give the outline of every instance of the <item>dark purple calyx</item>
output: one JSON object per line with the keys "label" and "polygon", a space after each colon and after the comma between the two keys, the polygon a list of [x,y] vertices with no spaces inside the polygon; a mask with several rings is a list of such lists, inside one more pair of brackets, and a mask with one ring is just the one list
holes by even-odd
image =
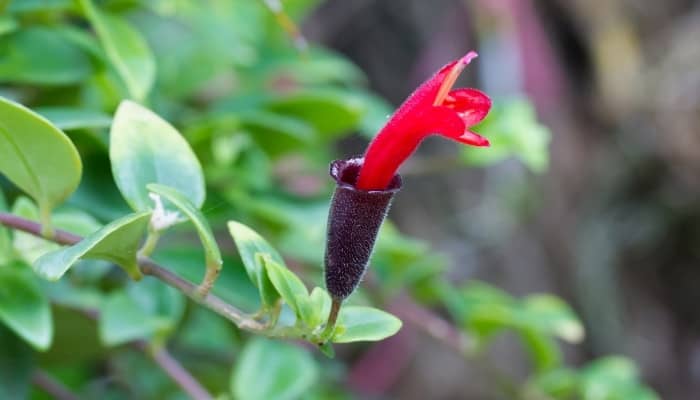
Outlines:
{"label": "dark purple calyx", "polygon": [[356,182],[363,163],[363,158],[354,158],[346,160],[337,160],[331,163],[330,174],[338,183],[332,199],[328,220],[325,260],[325,277],[327,290],[335,299],[342,300],[346,298],[355,290],[366,270],[376,239],[378,231],[388,211],[393,196],[401,188],[401,179],[399,175],[395,175],[386,189],[366,191],[356,188]]}

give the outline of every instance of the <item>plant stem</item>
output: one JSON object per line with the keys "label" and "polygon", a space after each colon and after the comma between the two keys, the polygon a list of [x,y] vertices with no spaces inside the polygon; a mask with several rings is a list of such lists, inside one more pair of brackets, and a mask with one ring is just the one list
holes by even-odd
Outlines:
{"label": "plant stem", "polygon": [[54,235],[54,228],[52,227],[51,216],[51,209],[47,206],[41,203],[39,205],[39,209],[41,224],[41,236],[49,240],[52,240]]}
{"label": "plant stem", "polygon": [[331,339],[335,329],[340,309],[342,305],[342,300],[335,297],[332,297],[331,307],[326,325],[321,335],[326,341]]}
{"label": "plant stem", "polygon": [[177,289],[194,301],[210,309],[220,315],[228,319],[242,329],[254,332],[262,332],[266,330],[265,326],[252,318],[251,316],[231,305],[215,295],[211,294],[203,298],[198,294],[197,286],[185,280],[151,260],[147,258],[139,258],[139,265],[144,275],[152,276]]}
{"label": "plant stem", "polygon": [[73,393],[60,382],[55,379],[47,373],[41,370],[33,371],[31,379],[33,384],[49,395],[53,398],[59,400],[79,400],[79,397]]}
{"label": "plant stem", "polygon": [[[43,238],[42,231],[42,225],[36,222],[28,220],[13,214],[0,212],[0,224],[1,224],[14,229],[23,231]],[[82,240],[82,237],[71,233],[59,230],[56,230],[51,238],[45,238],[47,239],[63,245],[72,245]]]}
{"label": "plant stem", "polygon": [[137,253],[139,257],[147,257],[151,255],[155,249],[159,240],[160,236],[160,232],[149,228],[148,233],[146,239],[144,243]]}
{"label": "plant stem", "polygon": [[160,347],[156,349],[149,348],[148,343],[141,340],[133,342],[134,347],[138,348],[151,356],[151,357],[171,379],[179,385],[181,389],[193,399],[198,400],[206,400],[214,398],[176,359],[175,360],[165,347]]}
{"label": "plant stem", "polygon": [[206,270],[204,278],[200,284],[197,289],[198,295],[203,298],[207,296],[213,287],[215,282],[219,275],[221,268],[221,266],[218,261],[214,260],[210,260],[207,256],[206,265]]}
{"label": "plant stem", "polygon": [[[267,328],[247,314],[213,294],[210,294],[203,298],[198,295],[197,286],[183,279],[146,257],[138,257],[138,264],[143,274],[151,276],[177,289],[196,302],[231,321],[241,329],[254,332],[267,334]],[[41,237],[41,224],[17,216],[9,213],[0,212],[0,224]],[[73,245],[83,239],[79,236],[60,230],[56,230],[52,238],[48,239],[63,245]]]}

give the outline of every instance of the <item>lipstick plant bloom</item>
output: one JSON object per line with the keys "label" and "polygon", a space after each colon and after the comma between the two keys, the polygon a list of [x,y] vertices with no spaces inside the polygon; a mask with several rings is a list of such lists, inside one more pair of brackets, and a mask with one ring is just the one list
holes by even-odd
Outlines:
{"label": "lipstick plant bloom", "polygon": [[465,56],[446,65],[420,86],[398,109],[368,147],[364,157],[333,161],[330,172],[337,185],[331,204],[328,221],[325,261],[325,273],[326,287],[333,300],[333,305],[326,330],[332,330],[341,304],[357,287],[366,269],[379,230],[394,195],[401,188],[401,179],[397,172],[402,163],[413,153],[424,138],[433,134],[438,134],[461,143],[481,147],[490,145],[487,139],[470,130],[472,126],[483,120],[491,106],[491,99],[479,90],[467,88],[452,89],[459,75],[477,54],[469,51]]}
{"label": "lipstick plant bloom", "polygon": [[473,126],[483,120],[491,108],[491,100],[487,95],[476,89],[469,88],[451,89],[459,75],[477,54],[472,51],[463,57],[444,66],[431,78],[424,83],[404,102],[370,144],[364,156],[364,164],[360,172],[356,188],[363,190],[381,190],[386,188],[402,163],[413,153],[423,139],[432,134],[438,134],[464,144],[481,147],[488,146],[490,141],[469,129]]}

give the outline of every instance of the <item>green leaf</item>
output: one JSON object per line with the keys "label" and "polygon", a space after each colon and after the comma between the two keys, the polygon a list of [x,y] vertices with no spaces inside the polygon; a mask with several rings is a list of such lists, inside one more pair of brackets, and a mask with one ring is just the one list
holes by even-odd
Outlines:
{"label": "green leaf", "polygon": [[85,109],[62,107],[44,107],[35,109],[37,113],[42,115],[54,124],[58,128],[64,130],[72,130],[92,128],[108,128],[112,121],[110,116],[100,111]]}
{"label": "green leaf", "polygon": [[378,341],[391,336],[398,332],[403,323],[396,317],[384,311],[370,307],[360,306],[343,306],[340,311],[336,333],[331,341],[338,343],[344,343],[360,341]]}
{"label": "green leaf", "polygon": [[230,234],[233,238],[250,280],[255,284],[259,291],[264,305],[268,307],[273,305],[279,297],[279,295],[269,278],[265,268],[261,261],[256,255],[258,253],[269,255],[271,260],[281,265],[285,265],[283,259],[275,249],[257,233],[247,226],[235,221],[229,221],[228,226]]}
{"label": "green leaf", "polygon": [[309,301],[311,305],[311,316],[308,322],[308,327],[315,327],[326,321],[327,318],[330,312],[332,300],[326,290],[316,286],[312,291],[310,295]]}
{"label": "green leaf", "polygon": [[31,375],[34,368],[34,359],[31,348],[13,333],[0,324],[0,398],[5,399],[24,399],[28,398],[31,381]]}
{"label": "green leaf", "polygon": [[110,157],[114,177],[118,187],[125,199],[134,210],[146,210],[152,208],[152,203],[148,196],[147,184],[159,183],[173,188],[179,192],[197,208],[201,207],[205,198],[204,178],[200,164],[190,146],[174,127],[151,111],[131,101],[122,101],[116,113],[110,135]]}
{"label": "green leaf", "polygon": [[184,311],[184,298],[177,290],[155,279],[147,279],[137,283],[130,282],[126,290],[119,290],[112,293],[100,307],[99,332],[101,340],[104,344],[112,346],[128,342],[137,339],[149,339],[160,340],[173,332]]}
{"label": "green leaf", "polygon": [[207,268],[213,268],[220,269],[223,263],[220,251],[212,231],[207,221],[199,209],[196,208],[191,202],[175,189],[159,184],[150,184],[146,187],[152,192],[162,196],[176,207],[194,224],[199,236],[201,242],[204,247],[206,263]]}
{"label": "green leaf", "polygon": [[[55,213],[51,216],[52,225],[56,227],[75,234],[82,235],[88,235],[101,228],[101,224],[89,215],[81,211],[69,210],[62,210]],[[41,256],[49,252],[60,248],[60,245],[37,236],[19,231],[14,232],[13,246],[21,258],[28,263],[32,264]],[[12,208],[12,213],[23,218],[36,221],[39,217],[39,211],[35,204],[28,197],[21,196],[15,202]]]}
{"label": "green leaf", "polygon": [[91,73],[92,69],[89,58],[79,47],[61,37],[56,29],[41,27],[31,27],[14,32],[3,39],[4,45],[0,47],[0,82],[8,82],[41,85],[60,85],[77,84],[87,79]]}
{"label": "green leaf", "polygon": [[525,328],[518,328],[518,333],[525,347],[532,359],[538,372],[542,372],[554,369],[561,364],[562,354],[557,344],[554,339],[538,330]]}
{"label": "green leaf", "polygon": [[236,364],[232,375],[231,386],[231,392],[236,399],[243,400],[290,400],[303,398],[305,394],[316,382],[319,374],[318,367],[308,352],[299,347],[287,343],[258,338],[248,342]]}
{"label": "green leaf", "polygon": [[0,266],[0,320],[21,337],[38,350],[45,350],[49,348],[53,334],[53,326],[49,301],[42,291],[31,271],[27,266],[17,263]]}
{"label": "green leaf", "polygon": [[66,135],[44,118],[21,105],[0,97],[0,170],[7,178],[37,201],[42,214],[42,221],[46,222],[52,208],[65,199],[76,189],[80,181],[82,166],[78,152]]}
{"label": "green leaf", "polygon": [[590,363],[581,371],[581,389],[580,398],[584,400],[621,400],[625,399],[646,400],[659,400],[658,395],[648,388],[643,385],[639,380],[639,375],[637,367],[630,359],[619,356],[609,356]]}
{"label": "green leaf", "polygon": [[274,261],[269,254],[257,253],[259,257],[258,261],[263,264],[269,278],[277,291],[288,305],[295,313],[297,318],[305,322],[308,326],[313,327],[314,317],[308,291],[303,282],[292,272],[284,266]]}
{"label": "green leaf", "polygon": [[154,83],[156,74],[156,65],[153,55],[146,42],[139,32],[127,23],[124,19],[104,14],[95,7],[91,0],[79,0],[81,7],[93,26],[98,36],[108,58],[112,63],[126,85],[132,97],[136,100],[141,101],[145,99]]}
{"label": "green leaf", "polygon": [[584,337],[584,329],[581,323],[569,306],[563,301],[555,296],[544,294],[530,295],[522,302],[523,310],[521,317],[524,322],[539,330],[551,333],[568,342],[573,343],[580,343]]}
{"label": "green leaf", "polygon": [[151,212],[130,214],[112,222],[95,232],[89,235],[77,244],[48,253],[39,258],[34,264],[35,271],[41,276],[49,280],[56,280],[62,277],[64,273],[81,258],[107,260],[120,266],[135,279],[140,279],[140,273],[137,263],[137,252],[142,236],[146,229],[150,218]]}

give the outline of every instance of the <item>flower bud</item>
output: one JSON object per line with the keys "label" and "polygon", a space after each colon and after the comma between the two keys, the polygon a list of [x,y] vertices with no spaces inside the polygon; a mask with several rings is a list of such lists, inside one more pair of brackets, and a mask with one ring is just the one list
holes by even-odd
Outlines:
{"label": "flower bud", "polygon": [[338,183],[331,202],[328,220],[325,260],[325,276],[327,291],[337,300],[344,300],[355,290],[365,272],[380,227],[387,213],[394,194],[401,188],[401,179],[398,174],[394,175],[386,190],[362,190],[356,188],[359,172],[363,164],[363,158],[353,158],[346,160],[336,160],[331,164],[330,174]]}

